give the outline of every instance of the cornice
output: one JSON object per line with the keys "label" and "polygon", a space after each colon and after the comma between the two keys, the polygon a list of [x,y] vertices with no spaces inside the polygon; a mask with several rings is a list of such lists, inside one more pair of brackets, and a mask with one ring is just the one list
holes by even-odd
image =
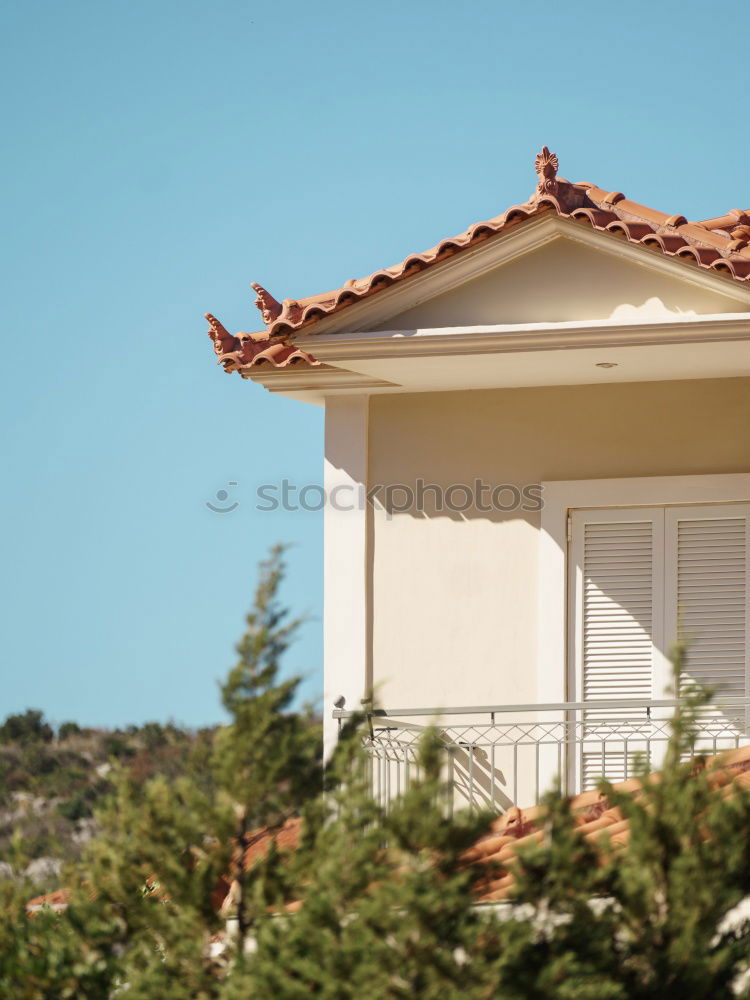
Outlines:
{"label": "cornice", "polygon": [[349,391],[356,392],[377,389],[399,388],[398,384],[357,372],[326,366],[315,368],[304,368],[300,366],[286,369],[257,368],[243,376],[263,386],[270,392],[288,393],[293,392]]}
{"label": "cornice", "polygon": [[[334,365],[362,359],[372,360],[390,358],[430,357],[543,351],[579,348],[592,348],[742,341],[750,340],[750,313],[662,321],[576,324],[503,326],[495,328],[464,327],[435,330],[402,330],[367,332],[315,338],[315,355],[320,360]],[[309,372],[310,381],[317,382],[317,372]]]}

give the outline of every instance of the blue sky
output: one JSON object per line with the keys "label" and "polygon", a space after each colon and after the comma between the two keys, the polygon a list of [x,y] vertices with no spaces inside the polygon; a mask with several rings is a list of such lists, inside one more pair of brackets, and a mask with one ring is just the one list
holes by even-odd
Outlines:
{"label": "blue sky", "polygon": [[[256,562],[276,539],[293,543],[285,598],[313,616],[287,665],[305,675],[304,695],[319,698],[322,674],[322,518],[315,513],[261,513],[254,510],[254,488],[265,481],[320,482],[322,471],[322,412],[278,397],[216,368],[202,313],[210,309],[232,330],[259,328],[249,281],[261,281],[277,298],[305,296],[391,263],[527,198],[534,186],[533,156],[545,142],[560,156],[561,175],[598,184],[665,211],[703,218],[750,205],[747,61],[731,54],[750,28],[746,2],[505,3],[487,0],[360,3],[138,0],[123,2],[5,2],[1,14],[5,154],[0,165],[5,202],[2,253],[4,356],[1,393],[3,444],[0,717],[35,705],[54,720],[110,725],[169,718],[194,726],[220,719],[216,682],[229,668],[253,589]],[[212,514],[205,506],[224,487],[240,505],[232,514]]]}

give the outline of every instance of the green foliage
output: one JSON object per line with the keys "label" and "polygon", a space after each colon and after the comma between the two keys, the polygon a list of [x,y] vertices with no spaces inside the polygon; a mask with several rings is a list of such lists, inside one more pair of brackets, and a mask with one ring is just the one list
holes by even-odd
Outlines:
{"label": "green foliage", "polygon": [[[49,1000],[115,996],[129,1000],[215,1000],[231,966],[241,964],[242,950],[226,949],[223,956],[212,953],[211,937],[225,925],[217,907],[234,872],[239,885],[238,912],[249,925],[264,908],[263,885],[273,886],[273,876],[245,875],[239,859],[251,835],[251,824],[281,822],[321,788],[320,732],[309,713],[289,710],[297,681],[276,681],[280,658],[292,640],[297,626],[279,605],[277,591],[283,577],[282,550],[277,548],[262,567],[256,602],[248,618],[248,631],[238,647],[239,660],[222,691],[232,721],[218,732],[197,733],[187,750],[176,726],[150,724],[142,730],[114,734],[129,751],[109,776],[110,794],[99,801],[96,816],[99,833],[85,849],[82,860],[66,872],[64,881],[74,892],[66,912],[26,917],[20,901],[34,894],[28,886],[0,901],[0,996],[15,1000]],[[84,790],[56,812],[77,815],[88,802]],[[164,772],[155,777],[147,769],[157,757]],[[79,737],[72,733],[65,746]]]}
{"label": "green foliage", "polygon": [[241,1000],[247,996],[350,998],[420,997],[430,1000],[469,995],[480,982],[484,963],[480,945],[486,922],[473,906],[471,887],[475,875],[460,864],[460,856],[486,828],[488,817],[463,815],[446,822],[447,800],[439,741],[434,733],[427,733],[420,750],[421,777],[387,813],[369,797],[365,770],[355,748],[361,736],[353,729],[340,747],[332,767],[335,786],[306,810],[306,835],[292,862],[285,893],[302,901],[302,909],[291,917],[267,916],[257,927],[257,950],[252,961],[231,976],[221,1000]]}
{"label": "green foliage", "polygon": [[[750,895],[750,797],[743,784],[728,785],[726,773],[702,767],[693,755],[696,712],[706,698],[694,694],[682,700],[660,777],[650,777],[642,765],[637,793],[625,794],[602,782],[602,790],[629,822],[627,849],[606,841],[603,848],[580,836],[569,800],[552,793],[546,799],[544,839],[518,851],[515,901],[497,908],[474,905],[477,871],[466,862],[466,851],[487,828],[489,816],[465,813],[451,816],[440,733],[427,730],[421,744],[417,780],[387,808],[370,797],[359,719],[347,726],[322,781],[319,732],[309,713],[290,709],[298,682],[279,678],[281,662],[299,625],[278,602],[284,552],[276,547],[263,566],[237,660],[221,691],[231,721],[217,731],[197,733],[186,749],[177,727],[157,725],[117,735],[132,749],[108,778],[109,795],[95,800],[99,834],[64,876],[74,895],[66,912],[26,916],[23,903],[32,893],[30,886],[0,886],[0,996],[9,1000],[153,1000],[245,1000],[251,998],[350,1000],[661,1000],[749,1000],[750,921],[737,916],[736,907]],[[303,816],[301,844],[290,854],[271,848],[247,870],[241,860],[261,829],[275,833],[292,816]],[[211,940],[224,926],[216,905],[232,879],[237,935],[221,955],[212,951]],[[55,813],[60,819],[80,816],[93,802],[84,786]],[[20,865],[25,842],[16,834],[7,856]],[[3,747],[3,753],[38,752],[44,741],[32,740],[26,747]],[[68,754],[84,736],[72,732],[64,742]],[[157,777],[146,769],[156,756],[164,770]],[[676,677],[682,672],[684,649],[675,653]]]}
{"label": "green foliage", "polygon": [[290,619],[288,610],[280,605],[278,591],[284,574],[283,547],[275,546],[267,560],[262,563],[253,606],[246,619],[246,633],[237,645],[238,661],[221,688],[222,703],[232,719],[231,725],[221,728],[216,737],[215,765],[221,784],[244,809],[248,823],[254,826],[277,826],[298,809],[309,796],[317,794],[322,786],[319,739],[310,714],[290,712],[289,708],[299,685],[299,678],[278,679],[282,659],[304,619]]}
{"label": "green foliage", "polygon": [[61,816],[73,823],[93,816],[96,793],[94,787],[87,785],[57,806],[57,810]]}
{"label": "green foliage", "polygon": [[74,721],[66,721],[59,726],[58,733],[58,738],[61,742],[75,736],[81,735],[83,731],[81,727]]}
{"label": "green foliage", "polygon": [[103,742],[104,750],[107,756],[120,760],[125,758],[134,756],[136,751],[131,738],[117,731],[106,734]]}
{"label": "green foliage", "polygon": [[52,727],[45,721],[43,713],[39,710],[29,709],[25,713],[9,715],[0,727],[0,743],[14,742],[20,744],[39,743],[50,743],[55,736]]}
{"label": "green foliage", "polygon": [[30,859],[45,855],[67,862],[79,861],[82,844],[92,831],[91,820],[99,804],[112,792],[111,771],[113,762],[122,765],[136,782],[144,783],[161,774],[171,781],[188,774],[207,792],[217,786],[204,752],[202,759],[194,755],[197,748],[212,739],[212,731],[195,733],[169,725],[157,727],[165,739],[155,736],[154,723],[114,733],[98,730],[82,730],[72,722],[61,726],[59,740],[45,741],[37,739],[0,743],[0,858],[6,855],[13,832],[19,834]]}
{"label": "green foliage", "polygon": [[83,863],[89,882],[81,885],[81,897],[93,891],[99,911],[110,914],[115,923],[113,942],[119,953],[119,975],[128,985],[126,997],[164,996],[177,998],[210,997],[215,975],[206,953],[208,936],[222,926],[215,904],[214,892],[229,864],[231,811],[199,791],[187,777],[171,783],[162,778],[154,778],[142,787],[123,772],[117,776],[115,794],[97,814],[103,832],[87,849]]}
{"label": "green foliage", "polygon": [[84,898],[76,902],[64,916],[47,909],[37,913],[32,918],[27,914],[25,904],[29,897],[29,887],[3,884],[0,889],[0,994],[4,1000],[104,1000],[111,995],[118,980],[119,960],[115,946],[116,928],[113,916]]}

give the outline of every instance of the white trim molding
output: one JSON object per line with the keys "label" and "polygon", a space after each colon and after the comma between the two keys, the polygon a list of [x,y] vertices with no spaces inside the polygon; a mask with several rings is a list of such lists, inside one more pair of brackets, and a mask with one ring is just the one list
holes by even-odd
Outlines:
{"label": "white trim molding", "polygon": [[[568,350],[578,348],[595,348],[745,341],[750,340],[750,313],[682,314],[660,319],[636,319],[624,322],[611,320],[567,321],[556,323],[533,323],[380,331],[364,331],[327,337],[318,334],[313,350],[317,359],[334,365],[361,360],[377,360],[391,358],[440,357]],[[314,382],[317,372],[325,379],[331,370],[328,366],[310,370],[309,380]],[[268,376],[260,369],[254,379],[268,382]]]}
{"label": "white trim molding", "polygon": [[585,508],[615,508],[660,505],[679,505],[750,501],[750,474],[726,474],[542,482],[543,502],[539,551],[539,580],[537,698],[543,702],[564,702],[567,695],[568,514],[571,510]]}
{"label": "white trim molding", "polygon": [[301,397],[322,406],[328,396],[334,394],[350,394],[375,390],[401,388],[396,383],[376,378],[354,371],[323,365],[319,367],[295,367],[276,369],[261,366],[257,369],[252,369],[249,375],[243,376],[261,385],[272,393],[291,394],[306,394]]}

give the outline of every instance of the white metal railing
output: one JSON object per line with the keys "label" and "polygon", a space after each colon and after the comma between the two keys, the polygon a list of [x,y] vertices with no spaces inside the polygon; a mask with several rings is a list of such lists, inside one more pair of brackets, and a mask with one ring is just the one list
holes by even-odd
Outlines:
{"label": "white metal railing", "polygon": [[[618,782],[632,776],[636,757],[645,758],[650,770],[659,769],[670,735],[670,720],[679,702],[672,700],[623,700],[494,706],[466,706],[442,708],[373,709],[367,715],[369,725],[364,742],[373,793],[383,805],[405,790],[418,772],[418,747],[420,736],[429,725],[435,726],[446,749],[446,773],[454,786],[454,803],[503,811],[514,805],[533,805],[553,785],[570,794],[594,786],[601,775]],[[693,753],[710,755],[749,742],[750,698],[715,701],[698,712]],[[337,709],[333,715],[341,724],[355,713]]]}

